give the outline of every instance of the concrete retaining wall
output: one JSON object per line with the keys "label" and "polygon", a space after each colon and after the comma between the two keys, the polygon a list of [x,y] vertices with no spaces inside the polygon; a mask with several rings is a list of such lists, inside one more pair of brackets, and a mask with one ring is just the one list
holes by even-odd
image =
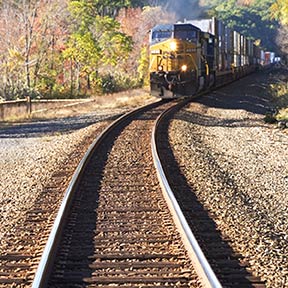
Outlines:
{"label": "concrete retaining wall", "polygon": [[15,101],[9,101],[2,103],[0,103],[0,121],[15,117],[19,117],[30,114],[29,113],[29,106],[27,100],[19,100]]}

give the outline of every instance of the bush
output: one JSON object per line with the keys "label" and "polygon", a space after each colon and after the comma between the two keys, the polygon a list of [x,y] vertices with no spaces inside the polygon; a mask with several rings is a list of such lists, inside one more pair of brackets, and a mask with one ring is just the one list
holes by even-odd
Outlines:
{"label": "bush", "polygon": [[276,84],[271,84],[272,94],[276,104],[278,108],[288,107],[288,80],[286,81],[281,81]]}
{"label": "bush", "polygon": [[[272,115],[275,120],[274,122],[270,122],[268,123],[274,123],[277,121],[288,121],[288,79],[284,78],[285,79],[280,79],[278,83],[274,84],[271,84],[270,86],[274,100],[277,111]],[[265,121],[268,119],[269,122],[269,116],[267,119],[266,118],[265,116]],[[271,121],[273,121],[272,118]]]}
{"label": "bush", "polygon": [[273,124],[277,122],[276,118],[276,114],[275,113],[271,114],[273,113],[267,113],[264,118],[264,120],[266,123]]}
{"label": "bush", "polygon": [[117,87],[116,81],[114,77],[110,74],[106,74],[101,77],[101,82],[100,80],[101,86],[101,92],[105,94],[106,93],[112,93],[117,91],[116,87]]}
{"label": "bush", "polygon": [[105,94],[110,93],[112,93],[124,91],[130,89],[137,88],[141,86],[141,82],[135,77],[130,76],[124,73],[116,73],[114,74],[105,74],[100,77],[100,91]]}
{"label": "bush", "polygon": [[277,121],[283,121],[288,122],[288,108],[282,108],[284,109],[280,109],[277,114],[275,118],[276,118]]}

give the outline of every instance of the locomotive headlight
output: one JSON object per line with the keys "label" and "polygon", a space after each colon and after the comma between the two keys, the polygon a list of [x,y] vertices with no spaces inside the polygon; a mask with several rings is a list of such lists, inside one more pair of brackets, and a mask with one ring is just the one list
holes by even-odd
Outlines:
{"label": "locomotive headlight", "polygon": [[181,68],[182,71],[185,72],[186,72],[188,67],[186,66],[188,65],[182,65]]}
{"label": "locomotive headlight", "polygon": [[170,48],[172,51],[176,51],[177,49],[177,43],[175,42],[171,42],[170,44]]}
{"label": "locomotive headlight", "polygon": [[158,71],[163,71],[163,66],[161,65],[158,66]]}

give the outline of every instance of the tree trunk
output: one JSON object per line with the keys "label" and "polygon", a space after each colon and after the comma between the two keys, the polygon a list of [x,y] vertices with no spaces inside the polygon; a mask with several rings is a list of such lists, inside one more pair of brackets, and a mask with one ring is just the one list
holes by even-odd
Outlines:
{"label": "tree trunk", "polygon": [[[23,0],[22,2],[23,8],[23,13],[25,32],[25,61],[24,66],[25,64],[26,84],[26,89],[28,90],[28,94],[30,94],[31,87],[30,70],[30,52],[32,44],[33,38],[32,40],[35,20],[36,15],[37,11],[37,7],[38,3],[37,2],[35,3],[33,8],[31,8],[31,4],[30,1]],[[26,96],[28,95],[23,95]]]}
{"label": "tree trunk", "polygon": [[73,83],[74,79],[73,74],[73,63],[71,58],[70,63],[70,93],[72,98],[73,94]]}
{"label": "tree trunk", "polygon": [[88,74],[87,77],[87,90],[91,90],[91,85],[90,74]]}

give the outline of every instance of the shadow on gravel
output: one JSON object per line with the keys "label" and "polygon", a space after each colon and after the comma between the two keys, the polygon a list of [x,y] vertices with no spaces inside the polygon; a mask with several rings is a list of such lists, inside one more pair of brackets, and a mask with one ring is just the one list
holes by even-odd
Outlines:
{"label": "shadow on gravel", "polygon": [[[174,118],[191,123],[208,127],[229,127],[233,128],[242,127],[263,127],[267,125],[262,120],[267,113],[272,111],[271,98],[272,97],[267,89],[268,75],[257,73],[252,75],[231,84],[225,87],[193,100],[190,104],[197,103],[202,105],[193,110],[193,107],[188,110],[184,107],[178,113],[174,115]],[[245,118],[231,118],[231,112],[229,112],[229,117],[225,118],[224,112],[221,112],[221,117],[217,117],[208,115],[207,111],[211,108],[226,110],[242,110],[254,114],[263,116],[263,118],[255,117],[253,115],[243,114]]]}
{"label": "shadow on gravel", "polygon": [[165,163],[164,170],[170,185],[187,221],[207,259],[217,276],[223,287],[240,288],[245,287],[247,288],[254,287],[248,279],[253,279],[253,276],[247,271],[245,266],[240,262],[241,256],[236,254],[234,252],[229,244],[229,240],[224,238],[219,230],[217,230],[216,224],[207,210],[199,200],[195,194],[194,188],[188,185],[186,178],[181,171],[181,169],[178,165],[177,161],[169,144],[167,131],[168,131],[169,122],[167,118],[164,124],[160,126],[158,135],[160,135],[157,141],[159,149],[160,158],[162,163]]}
{"label": "shadow on gravel", "polygon": [[51,136],[59,134],[66,134],[71,133],[75,131],[89,126],[96,123],[109,120],[113,120],[119,117],[121,114],[113,115],[105,115],[107,116],[92,114],[80,116],[73,117],[69,117],[57,119],[42,120],[29,122],[21,124],[12,125],[8,127],[4,127],[0,128],[0,138],[29,138],[47,136]]}
{"label": "shadow on gravel", "polygon": [[183,109],[173,117],[176,119],[190,123],[196,124],[201,126],[212,127],[229,127],[233,128],[242,127],[258,127],[265,126],[264,121],[262,126],[261,124],[261,119],[260,121],[255,119],[248,118],[238,119],[226,119],[205,115],[204,113],[200,113],[189,111]]}
{"label": "shadow on gravel", "polygon": [[233,110],[245,110],[245,111],[257,114],[264,115],[272,108],[271,101],[271,95],[269,90],[269,84],[271,80],[268,72],[266,71],[264,72],[260,72],[249,75],[242,79],[238,81],[232,83],[225,87],[224,87],[205,96],[197,98],[194,102],[202,104],[209,107]]}

